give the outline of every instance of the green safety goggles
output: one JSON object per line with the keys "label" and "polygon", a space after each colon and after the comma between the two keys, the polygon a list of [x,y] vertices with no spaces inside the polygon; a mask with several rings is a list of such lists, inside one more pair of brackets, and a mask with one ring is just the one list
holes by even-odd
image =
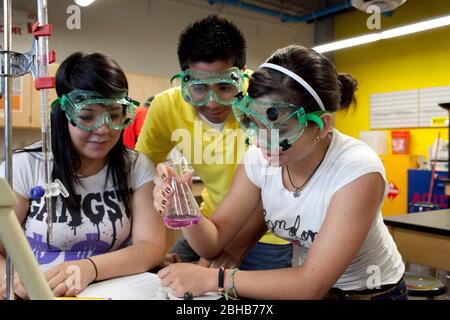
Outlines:
{"label": "green safety goggles", "polygon": [[233,111],[236,119],[253,144],[257,140],[260,146],[264,147],[271,150],[280,148],[284,151],[290,148],[293,143],[298,140],[303,133],[309,121],[315,122],[323,131],[324,125],[320,117],[325,111],[318,111],[306,113],[303,107],[293,105],[287,102],[258,100],[252,98],[247,95],[238,98],[232,105]]}
{"label": "green safety goggles", "polygon": [[249,77],[243,71],[236,67],[233,67],[220,72],[211,72],[199,71],[188,69],[181,72],[172,77],[171,82],[177,78],[181,80],[181,88],[183,97],[186,102],[196,107],[205,106],[209,101],[213,100],[222,105],[230,105],[236,98],[236,97],[243,89],[244,78]]}
{"label": "green safety goggles", "polygon": [[135,117],[135,108],[140,104],[124,94],[113,99],[104,97],[96,92],[85,90],[76,89],[66,94],[52,102],[52,109],[55,105],[59,104],[72,125],[85,131],[92,131],[106,124],[113,130],[121,130],[129,126],[133,121]]}

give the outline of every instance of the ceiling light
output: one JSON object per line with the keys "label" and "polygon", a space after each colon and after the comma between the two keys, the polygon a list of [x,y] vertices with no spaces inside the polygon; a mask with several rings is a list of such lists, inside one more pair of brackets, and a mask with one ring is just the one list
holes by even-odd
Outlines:
{"label": "ceiling light", "polygon": [[387,39],[405,35],[414,33],[433,29],[445,26],[450,25],[450,15],[446,16],[412,24],[383,31],[366,35],[351,38],[317,46],[312,49],[317,50],[315,51],[322,53],[328,52],[359,45],[374,42],[383,39]]}
{"label": "ceiling light", "polygon": [[96,0],[75,0],[75,3],[80,6],[85,7],[86,7],[93,3]]}

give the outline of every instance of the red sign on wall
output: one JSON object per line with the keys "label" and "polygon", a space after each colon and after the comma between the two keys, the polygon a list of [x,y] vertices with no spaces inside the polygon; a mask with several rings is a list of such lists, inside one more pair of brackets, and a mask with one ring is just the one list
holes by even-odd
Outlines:
{"label": "red sign on wall", "polygon": [[392,201],[397,197],[400,192],[400,191],[396,185],[392,182],[389,183],[389,188],[387,196],[388,199]]}

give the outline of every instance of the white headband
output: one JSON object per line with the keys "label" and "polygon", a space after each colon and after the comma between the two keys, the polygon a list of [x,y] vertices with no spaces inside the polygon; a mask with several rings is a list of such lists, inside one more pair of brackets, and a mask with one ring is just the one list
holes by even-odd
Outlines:
{"label": "white headband", "polygon": [[286,75],[295,80],[305,88],[313,97],[321,109],[322,111],[326,111],[324,106],[320,98],[316,92],[306,81],[296,74],[289,70],[281,66],[275,64],[269,63],[264,63],[259,66],[259,69],[263,68],[267,68],[274,69],[285,74]]}

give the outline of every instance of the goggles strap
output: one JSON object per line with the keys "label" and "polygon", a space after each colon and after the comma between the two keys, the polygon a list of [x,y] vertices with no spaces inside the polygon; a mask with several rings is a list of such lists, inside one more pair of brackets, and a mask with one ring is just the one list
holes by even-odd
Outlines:
{"label": "goggles strap", "polygon": [[60,101],[60,98],[56,98],[51,104],[51,109],[54,109]]}
{"label": "goggles strap", "polygon": [[[172,83],[174,79],[180,78],[180,79],[185,77],[186,75],[185,76],[185,71],[183,71],[181,72],[176,74],[170,79],[170,83]],[[250,78],[248,74],[244,73],[241,71],[242,78],[246,78],[248,79]]]}
{"label": "goggles strap", "polygon": [[320,117],[315,114],[311,113],[307,113],[306,116],[306,120],[308,121],[315,122],[319,127],[321,132],[322,130],[323,132],[324,126],[323,122]]}
{"label": "goggles strap", "polygon": [[170,79],[170,83],[173,84],[171,83],[175,80],[173,79],[182,78],[183,74],[183,71],[182,73],[178,73],[171,77],[173,78]]}
{"label": "goggles strap", "polygon": [[140,102],[136,100],[129,98],[129,100],[134,107],[138,107],[140,104]]}

